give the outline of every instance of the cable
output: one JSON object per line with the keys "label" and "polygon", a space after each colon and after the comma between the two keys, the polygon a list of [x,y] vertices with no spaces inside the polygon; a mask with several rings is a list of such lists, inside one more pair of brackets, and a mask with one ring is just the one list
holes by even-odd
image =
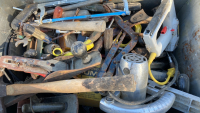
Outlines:
{"label": "cable", "polygon": [[139,101],[131,101],[133,102],[122,100],[124,99],[121,99],[113,94],[113,93],[108,91],[109,95],[115,100],[123,104],[128,105],[138,105],[143,104],[150,101],[160,95],[167,89],[174,84],[177,78],[179,72],[178,71],[178,64],[176,59],[173,54],[170,53],[171,56],[174,62],[175,66],[175,74],[171,82],[169,82],[166,86],[161,89],[156,93],[149,97],[143,100]]}
{"label": "cable", "polygon": [[167,79],[163,82],[160,82],[155,79],[151,71],[151,70],[150,66],[153,61],[156,57],[156,53],[151,53],[150,58],[149,56],[148,67],[148,71],[151,78],[154,82],[160,85],[164,85],[168,83],[171,77],[173,77],[173,76],[175,72],[175,71],[174,67],[173,67],[169,69],[168,70],[167,75],[168,75]]}

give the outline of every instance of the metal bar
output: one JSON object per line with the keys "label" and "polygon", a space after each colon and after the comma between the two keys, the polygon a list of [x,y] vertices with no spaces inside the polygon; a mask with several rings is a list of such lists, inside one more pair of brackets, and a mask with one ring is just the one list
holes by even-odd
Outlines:
{"label": "metal bar", "polygon": [[121,17],[117,16],[115,18],[116,23],[118,24],[120,28],[124,30],[124,32],[126,32],[129,36],[131,39],[130,43],[113,59],[107,72],[108,74],[108,76],[112,76],[114,73],[116,67],[116,63],[119,62],[120,62],[122,56],[127,53],[131,51],[136,45],[138,40],[138,38],[135,34],[134,36],[134,31],[132,29],[128,24],[124,23]]}
{"label": "metal bar", "polygon": [[23,11],[24,10],[16,7],[14,7],[12,8],[19,11]]}
{"label": "metal bar", "polygon": [[53,19],[46,19],[41,22],[45,23],[50,23],[55,22],[68,20],[79,19],[84,19],[93,18],[100,17],[111,16],[122,15],[126,15],[126,12],[124,11],[120,12],[116,12],[110,13],[97,14],[91,15],[87,15],[72,17],[59,18]]}

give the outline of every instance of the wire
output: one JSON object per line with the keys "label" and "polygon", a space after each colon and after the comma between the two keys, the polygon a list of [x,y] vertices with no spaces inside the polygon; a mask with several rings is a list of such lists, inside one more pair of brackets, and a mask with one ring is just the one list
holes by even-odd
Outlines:
{"label": "wire", "polygon": [[154,82],[160,85],[164,85],[168,83],[171,77],[173,77],[174,73],[175,73],[175,69],[173,68],[168,69],[167,75],[168,75],[167,79],[163,82],[160,82],[155,79],[151,71],[151,67],[150,66],[153,61],[156,57],[156,53],[151,53],[150,58],[149,56],[148,67],[148,71],[151,78]]}
{"label": "wire", "polygon": [[175,66],[175,74],[171,82],[169,82],[166,86],[161,89],[156,93],[149,97],[143,100],[139,101],[131,101],[133,102],[122,100],[124,99],[121,99],[113,94],[113,93],[108,91],[108,92],[111,97],[112,98],[117,101],[123,104],[128,105],[138,105],[143,104],[150,101],[155,98],[162,94],[164,91],[174,84],[177,78],[179,72],[178,71],[178,64],[176,59],[173,54],[170,53],[171,56],[174,62]]}

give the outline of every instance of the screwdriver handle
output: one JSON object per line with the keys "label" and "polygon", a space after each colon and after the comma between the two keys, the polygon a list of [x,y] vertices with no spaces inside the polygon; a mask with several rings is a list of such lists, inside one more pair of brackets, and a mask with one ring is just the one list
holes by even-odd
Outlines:
{"label": "screwdriver handle", "polygon": [[25,24],[23,28],[25,32],[29,33],[30,34],[36,38],[40,40],[42,40],[47,43],[48,43],[48,44],[52,41],[50,37],[49,37],[44,33],[38,29],[28,24]]}

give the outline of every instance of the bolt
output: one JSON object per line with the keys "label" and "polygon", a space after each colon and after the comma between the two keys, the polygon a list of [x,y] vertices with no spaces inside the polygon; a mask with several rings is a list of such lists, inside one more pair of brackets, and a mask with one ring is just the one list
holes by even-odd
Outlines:
{"label": "bolt", "polygon": [[112,100],[114,99],[109,96],[107,96],[106,99],[108,101],[114,101]]}

